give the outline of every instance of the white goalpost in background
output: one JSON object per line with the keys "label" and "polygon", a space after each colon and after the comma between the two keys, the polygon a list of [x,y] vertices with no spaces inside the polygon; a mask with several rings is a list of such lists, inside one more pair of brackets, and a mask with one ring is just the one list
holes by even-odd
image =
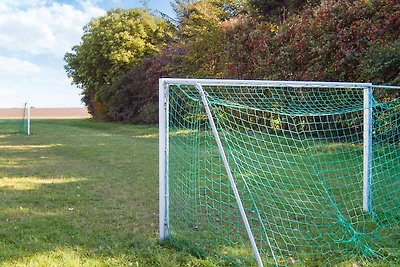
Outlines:
{"label": "white goalpost in background", "polygon": [[24,105],[23,118],[22,127],[22,131],[27,133],[26,134],[29,136],[31,131],[31,108],[28,102],[27,101]]}

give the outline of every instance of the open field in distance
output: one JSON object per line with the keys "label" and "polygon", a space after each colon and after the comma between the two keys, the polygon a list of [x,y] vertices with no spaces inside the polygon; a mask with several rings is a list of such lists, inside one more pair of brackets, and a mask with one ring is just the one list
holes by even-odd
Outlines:
{"label": "open field in distance", "polygon": [[[86,108],[82,107],[78,107],[76,108],[31,108],[31,118],[34,119],[64,119],[62,118],[68,119],[89,118],[91,117]],[[7,118],[22,118],[23,114],[23,108],[0,108],[0,118],[4,119]]]}

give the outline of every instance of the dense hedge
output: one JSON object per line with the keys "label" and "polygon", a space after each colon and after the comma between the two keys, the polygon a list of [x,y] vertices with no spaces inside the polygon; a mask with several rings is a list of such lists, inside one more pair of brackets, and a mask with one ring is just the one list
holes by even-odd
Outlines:
{"label": "dense hedge", "polygon": [[[388,84],[400,84],[400,2],[396,0],[347,1],[341,0],[312,1],[313,5],[300,5],[298,10],[291,12],[284,21],[271,20],[268,16],[259,17],[259,13],[235,11],[234,15],[227,16],[216,4],[206,18],[202,14],[212,6],[213,1],[196,0],[199,5],[192,5],[181,19],[176,40],[171,41],[158,55],[145,58],[141,63],[122,75],[112,84],[101,89],[99,95],[108,112],[106,119],[115,121],[130,122],[155,123],[157,119],[157,102],[158,78],[166,77],[264,79],[369,82]],[[211,13],[220,17],[209,18]]]}

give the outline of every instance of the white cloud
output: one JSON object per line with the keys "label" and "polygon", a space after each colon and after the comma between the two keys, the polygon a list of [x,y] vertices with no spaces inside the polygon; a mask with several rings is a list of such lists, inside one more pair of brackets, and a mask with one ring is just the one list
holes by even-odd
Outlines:
{"label": "white cloud", "polygon": [[72,85],[63,68],[63,55],[70,50],[73,45],[79,44],[83,31],[83,26],[87,24],[91,18],[104,15],[106,11],[99,7],[98,0],[82,0],[68,1],[69,5],[60,0],[0,0],[0,107],[12,107],[17,106],[26,101],[31,102],[33,106],[45,107],[81,106],[80,95],[81,90]]}
{"label": "white cloud", "polygon": [[106,11],[96,6],[95,2],[87,1],[80,2],[81,9],[68,4],[58,3],[54,1],[36,0],[14,1],[16,0],[7,0],[0,5],[0,48],[14,52],[21,52],[30,55],[34,55],[51,54],[59,57],[64,55],[66,51],[69,51],[73,45],[78,44],[82,35],[82,28],[92,17],[96,17],[105,14]]}
{"label": "white cloud", "polygon": [[[12,58],[0,56],[0,77],[4,75],[7,76],[27,76],[36,74],[41,71],[39,66],[28,61],[21,60],[16,58]],[[9,77],[12,78],[14,77]]]}
{"label": "white cloud", "polygon": [[49,1],[47,0],[17,0],[19,1],[13,0],[1,0],[1,4],[14,8],[29,7],[39,6],[44,5]]}

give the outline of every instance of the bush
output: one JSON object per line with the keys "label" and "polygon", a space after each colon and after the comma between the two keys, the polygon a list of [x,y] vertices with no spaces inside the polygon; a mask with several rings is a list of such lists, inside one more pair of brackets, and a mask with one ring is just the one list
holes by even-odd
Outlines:
{"label": "bush", "polygon": [[153,124],[158,123],[159,116],[158,115],[158,101],[157,103],[149,102],[151,103],[147,103],[144,105],[142,107],[139,111],[138,117],[138,121],[148,124]]}
{"label": "bush", "polygon": [[149,57],[143,60],[139,65],[132,68],[127,72],[119,76],[113,84],[104,87],[99,91],[99,95],[108,110],[109,120],[127,123],[156,123],[158,119],[158,82],[160,77],[168,77],[170,73],[177,73],[181,70],[174,66],[179,66],[179,64],[173,61],[179,61],[180,58],[176,55],[181,55],[184,51],[177,45],[172,45],[171,47],[163,49],[161,54]]}
{"label": "bush", "polygon": [[[298,14],[278,25],[249,15],[240,15],[225,21],[221,23],[222,35],[222,42],[219,43],[223,52],[218,54],[223,70],[221,77],[248,79],[299,80],[348,81],[366,81],[370,78],[364,74],[364,61],[370,54],[373,47],[392,42],[400,37],[400,4],[396,1],[361,1],[327,0],[316,6],[314,2],[312,6],[306,7]],[[385,45],[384,49],[393,49]],[[393,59],[393,66],[397,63]]]}
{"label": "bush", "polygon": [[393,17],[399,17],[399,5],[393,1],[373,1],[369,3],[362,1],[338,1],[332,0],[323,2],[319,7],[312,9],[307,9],[284,24],[276,37],[277,42],[281,45],[273,58],[273,63],[277,78],[294,80],[359,81],[362,71],[362,62],[367,53],[375,43],[391,39],[399,34],[399,27],[393,27]]}
{"label": "bush", "polygon": [[378,45],[374,46],[364,59],[362,63],[363,68],[362,79],[368,81],[378,84],[400,85],[400,39],[383,45]]}
{"label": "bush", "polygon": [[277,26],[270,23],[260,22],[255,17],[247,16],[242,16],[226,21],[221,24],[221,27],[224,33],[222,42],[224,54],[222,58],[225,67],[223,76],[232,78],[247,79],[262,77],[261,73],[266,69],[260,69],[260,60],[268,57],[271,46],[274,33],[278,30]]}
{"label": "bush", "polygon": [[[235,15],[228,16],[215,3],[198,0],[193,3],[181,19],[179,39],[172,42],[157,55],[147,57],[138,65],[116,78],[111,85],[103,86],[97,94],[85,96],[95,98],[90,110],[99,110],[108,115],[102,119],[125,122],[153,123],[157,121],[158,81],[159,77],[224,78],[255,79],[342,81],[400,84],[399,66],[400,62],[400,3],[396,0],[347,1],[343,0],[327,0],[318,5],[319,1],[310,1],[311,6],[300,6],[291,17],[280,24],[239,12],[234,12]],[[274,1],[259,1],[261,4]]]}

